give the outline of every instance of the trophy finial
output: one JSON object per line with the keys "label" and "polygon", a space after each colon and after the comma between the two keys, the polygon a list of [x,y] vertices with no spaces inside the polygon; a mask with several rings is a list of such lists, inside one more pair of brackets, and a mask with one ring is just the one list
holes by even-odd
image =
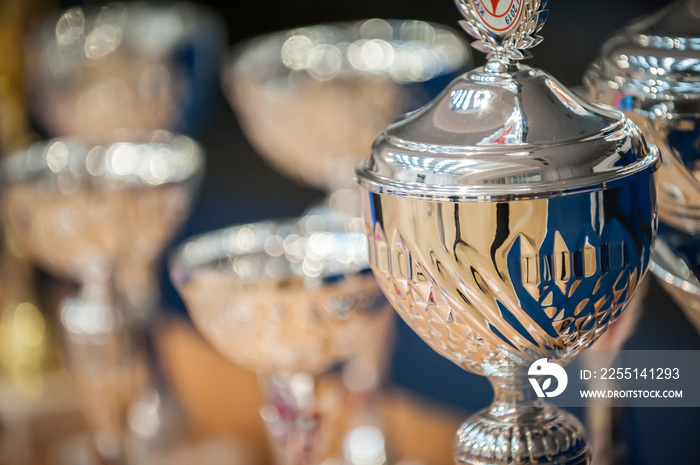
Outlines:
{"label": "trophy finial", "polygon": [[544,39],[537,34],[545,24],[548,14],[546,7],[547,0],[454,0],[465,18],[459,22],[466,32],[477,40],[471,43],[474,48],[487,54],[490,63],[514,64],[513,62],[532,57],[529,49],[536,46]]}

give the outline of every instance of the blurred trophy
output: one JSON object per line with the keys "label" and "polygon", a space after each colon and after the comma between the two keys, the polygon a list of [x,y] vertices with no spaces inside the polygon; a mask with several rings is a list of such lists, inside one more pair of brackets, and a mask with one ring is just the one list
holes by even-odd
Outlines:
{"label": "blurred trophy", "polygon": [[662,163],[659,173],[659,217],[662,224],[659,230],[657,247],[653,253],[651,269],[673,298],[695,324],[700,320],[695,283],[700,275],[700,248],[696,237],[700,230],[700,122],[698,107],[700,103],[700,86],[697,79],[700,74],[700,53],[694,44],[700,39],[700,0],[679,0],[651,16],[637,20],[618,33],[605,44],[601,56],[588,70],[585,76],[585,82],[593,99],[619,108],[642,129],[644,135],[660,148]]}
{"label": "blurred trophy", "polygon": [[[375,137],[388,123],[404,112],[416,109],[430,101],[443,86],[470,64],[470,55],[464,40],[450,28],[421,21],[371,19],[349,23],[318,25],[275,33],[257,38],[235,51],[225,68],[222,78],[227,97],[238,116],[242,129],[252,144],[271,165],[295,181],[325,190],[328,196],[323,205],[312,208],[303,221],[330,230],[362,231],[359,190],[353,181],[354,165],[368,152]],[[364,351],[345,366],[343,377],[355,405],[346,443],[345,458],[353,465],[353,424],[361,432],[380,423],[372,405],[386,365],[392,321],[386,320],[385,336],[369,343]]]}
{"label": "blurred trophy", "polygon": [[[101,7],[69,9],[47,19],[37,27],[31,28],[26,47],[26,83],[30,115],[40,130],[50,136],[75,137],[83,141],[134,142],[124,130],[150,131],[162,129],[193,132],[200,128],[215,97],[219,57],[226,37],[223,25],[211,11],[182,2],[164,7],[142,2],[125,4],[116,2]],[[94,352],[93,360],[101,360],[104,377],[100,382],[108,384],[117,379],[130,386],[129,376],[114,376],[118,365],[126,360],[143,359],[150,343],[149,328],[159,301],[157,267],[160,253],[186,214],[189,198],[175,212],[170,201],[181,194],[157,198],[157,194],[135,195],[129,192],[105,194],[91,188],[82,194],[82,200],[63,184],[60,189],[70,194],[85,222],[94,220],[93,224],[83,226],[103,242],[94,247],[112,247],[115,235],[133,239],[130,250],[119,256],[119,271],[105,273],[107,277],[97,278],[104,270],[93,273],[82,272],[78,278],[85,288],[115,287],[119,295],[118,312],[122,314],[107,335],[85,339],[74,335],[76,323],[68,326],[69,320],[61,318],[66,344],[65,355],[71,368],[90,366],[85,357],[74,355],[77,346],[84,355]],[[119,411],[110,422],[108,437],[116,437],[117,421],[129,409],[131,433],[144,443],[136,447],[150,450],[156,441],[167,440],[181,423],[177,417],[178,411],[155,364],[151,363],[141,384],[145,389],[121,396]],[[54,237],[45,232],[28,247],[22,243],[32,238],[8,236],[14,251],[29,248],[29,255],[47,257],[65,252],[52,267],[61,268],[72,254],[64,244],[54,250]],[[95,314],[88,307],[113,307],[110,296],[100,297],[84,289],[66,314]],[[57,203],[67,202],[64,197],[44,195],[33,198],[11,198],[8,202],[34,202],[24,215],[29,216],[41,210],[48,216]],[[143,166],[140,175],[153,168],[156,177],[183,160],[162,160],[152,156],[152,168]],[[143,224],[125,222],[120,216],[139,209],[145,212],[152,209],[154,215],[145,215]],[[109,390],[92,389],[93,404],[111,403]],[[121,448],[104,442],[105,455],[112,456]],[[94,208],[114,217],[106,221],[88,211]],[[173,214],[173,218],[156,226],[147,226],[158,218]],[[76,248],[92,246],[81,239],[70,239]],[[160,192],[158,178],[142,182]],[[55,174],[64,184],[75,172]],[[110,281],[86,286],[84,278]],[[127,171],[131,154],[123,152],[124,161]],[[109,344],[122,351],[106,353]],[[91,256],[87,261],[94,263],[103,258]],[[199,171],[200,160],[196,160],[193,173]],[[143,425],[161,423],[156,430]],[[128,206],[138,200],[142,207]],[[97,382],[98,371],[90,378]],[[155,139],[170,137],[163,133]],[[18,205],[12,214],[20,214]],[[90,172],[88,177],[103,175]],[[141,396],[131,405],[134,396]],[[46,257],[40,260],[46,266]],[[95,427],[95,418],[89,421]]]}
{"label": "blurred trophy", "polygon": [[116,2],[86,11],[78,7],[64,11],[58,18],[49,19],[30,36],[27,49],[27,74],[31,116],[49,136],[110,137],[115,129],[165,129],[189,133],[201,126],[214,99],[219,58],[225,38],[224,28],[217,17],[209,11],[186,3],[161,6],[140,2],[126,4]]}
{"label": "blurred trophy", "polygon": [[[235,53],[226,67],[222,78],[226,93],[249,140],[269,162],[287,176],[332,194],[348,188],[356,192],[352,174],[356,163],[368,151],[375,136],[391,121],[404,112],[418,108],[434,97],[436,92],[471,60],[465,43],[452,29],[420,21],[392,21],[372,19],[353,23],[314,26],[276,33],[254,39]],[[352,199],[352,194],[346,192],[345,205],[334,204],[341,210],[359,216],[359,201]]]}
{"label": "blurred trophy", "polygon": [[[382,329],[391,313],[367,266],[367,243],[362,233],[311,231],[301,222],[268,222],[230,228],[191,239],[178,250],[171,263],[171,275],[199,331],[226,357],[258,373],[267,401],[261,412],[279,465],[317,465],[328,456],[328,441],[332,433],[333,414],[338,412],[338,396],[318,395],[314,376],[359,353],[369,344],[382,337]],[[363,456],[365,463],[382,464],[386,461],[384,444],[370,442],[354,452]]]}
{"label": "blurred trophy", "polygon": [[73,375],[87,417],[95,435],[95,444],[103,458],[113,461],[124,460],[124,433],[128,408],[146,383],[144,347],[138,331],[149,314],[143,303],[152,298],[153,270],[165,246],[187,215],[193,193],[202,172],[203,157],[200,147],[189,138],[158,131],[149,133],[120,133],[116,141],[84,142],[74,139],[57,139],[35,144],[9,157],[3,165],[5,188],[2,204],[2,214],[7,227],[34,260],[57,276],[75,279],[82,286],[78,296],[63,303],[60,312],[68,369]]}
{"label": "blurred trophy", "polygon": [[566,388],[546,382],[537,392],[535,376],[544,361],[564,365],[596,341],[621,314],[647,269],[656,228],[656,190],[657,148],[647,143],[636,126],[613,108],[587,103],[546,73],[518,63],[543,39],[537,35],[548,15],[544,1],[498,2],[458,0],[464,30],[477,39],[472,46],[488,54],[486,65],[456,79],[432,104],[389,126],[376,140],[370,158],[356,171],[363,190],[363,214],[370,245],[370,262],[378,282],[400,316],[432,348],[466,370],[487,376],[496,392],[492,405],[469,419],[459,430],[455,443],[454,462],[468,464],[589,464],[591,454],[586,432],[576,417],[543,401],[542,397]]}

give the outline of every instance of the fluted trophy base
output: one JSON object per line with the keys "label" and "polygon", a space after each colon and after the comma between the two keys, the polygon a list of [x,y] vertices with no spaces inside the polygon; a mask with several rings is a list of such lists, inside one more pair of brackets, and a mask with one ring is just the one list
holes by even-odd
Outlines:
{"label": "fluted trophy base", "polygon": [[572,414],[545,403],[538,401],[531,404],[513,408],[506,413],[498,401],[470,418],[460,428],[456,437],[454,454],[455,464],[482,465],[588,465],[591,461],[591,455],[586,433],[581,423]]}

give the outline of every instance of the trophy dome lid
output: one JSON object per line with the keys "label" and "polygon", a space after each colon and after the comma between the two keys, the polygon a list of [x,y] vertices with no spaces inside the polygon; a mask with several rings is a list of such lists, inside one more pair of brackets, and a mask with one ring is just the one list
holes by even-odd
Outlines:
{"label": "trophy dome lid", "polygon": [[649,16],[633,22],[606,42],[600,57],[587,71],[584,81],[596,92],[614,93],[611,101],[624,110],[636,110],[651,118],[668,117],[700,114],[700,0],[680,0]]}
{"label": "trophy dome lid", "polygon": [[459,23],[474,38],[473,47],[487,53],[487,64],[458,78],[433,102],[391,125],[375,141],[371,155],[357,171],[360,183],[370,191],[397,196],[450,201],[491,201],[549,197],[607,189],[636,173],[658,166],[657,149],[645,141],[638,128],[620,112],[610,107],[589,103],[574,94],[545,72],[519,65],[517,61],[531,56],[529,50],[543,40],[537,34],[547,19],[546,0],[519,0],[488,2],[481,0],[455,0],[465,19]]}
{"label": "trophy dome lid", "polygon": [[658,159],[656,148],[646,143],[638,128],[620,112],[609,107],[590,103],[575,95],[547,73],[525,66],[512,66],[508,72],[488,71],[488,65],[459,77],[432,103],[389,126],[375,142],[371,155],[358,170],[359,182],[369,190],[391,195],[451,201],[539,198],[604,189],[628,176],[654,165]]}

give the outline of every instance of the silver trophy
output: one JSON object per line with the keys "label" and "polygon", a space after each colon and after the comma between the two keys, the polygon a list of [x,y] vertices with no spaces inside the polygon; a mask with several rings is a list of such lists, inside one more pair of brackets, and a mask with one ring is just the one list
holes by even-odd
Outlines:
{"label": "silver trophy", "polygon": [[700,315],[696,283],[700,274],[697,253],[700,249],[697,237],[700,230],[700,151],[697,142],[700,137],[700,86],[697,79],[700,74],[700,52],[694,44],[700,40],[700,0],[679,0],[651,16],[635,21],[608,41],[604,47],[601,56],[587,71],[585,79],[591,98],[618,107],[638,124],[648,138],[659,147],[663,162],[659,174],[659,217],[662,223],[659,233],[659,243],[652,256],[652,270],[689,318],[698,326]]}
{"label": "silver trophy", "polygon": [[[533,390],[542,358],[563,366],[596,341],[620,315],[648,268],[656,226],[656,192],[657,148],[646,142],[638,128],[619,111],[582,100],[548,74],[518,63],[542,40],[537,34],[547,17],[546,2],[533,0],[507,2],[458,0],[464,29],[477,39],[473,46],[489,55],[486,65],[458,78],[432,104],[389,126],[376,140],[370,157],[357,170],[364,201],[363,213],[370,244],[370,262],[378,282],[400,316],[431,348],[468,371],[487,376],[496,391],[493,404],[469,419],[456,434],[454,461],[467,464],[590,464],[590,449],[586,433],[577,418],[544,402]],[[554,394],[560,387],[544,382],[540,395]]]}
{"label": "silver trophy", "polygon": [[3,164],[5,188],[2,201],[2,215],[6,225],[32,259],[56,276],[75,280],[80,286],[79,295],[61,304],[60,316],[68,368],[77,382],[86,416],[93,430],[96,447],[103,458],[114,461],[124,461],[127,411],[148,381],[143,343],[140,332],[154,309],[157,291],[154,269],[167,243],[186,217],[203,168],[203,154],[199,145],[189,138],[164,131],[145,133],[122,132],[116,139],[91,143],[74,139],[56,139],[35,144],[9,157]]}
{"label": "silver trophy", "polygon": [[[339,404],[335,390],[326,390],[326,395],[317,391],[315,376],[360,353],[381,338],[389,315],[388,306],[367,266],[367,243],[362,233],[316,231],[308,229],[303,221],[259,223],[234,227],[193,238],[182,245],[171,262],[171,275],[199,331],[224,356],[258,373],[261,384],[266,394],[266,404],[261,411],[279,465],[315,465],[327,458],[329,437]],[[382,464],[386,461],[384,445],[371,450],[371,463]],[[368,450],[364,447],[360,452],[367,459]]]}

